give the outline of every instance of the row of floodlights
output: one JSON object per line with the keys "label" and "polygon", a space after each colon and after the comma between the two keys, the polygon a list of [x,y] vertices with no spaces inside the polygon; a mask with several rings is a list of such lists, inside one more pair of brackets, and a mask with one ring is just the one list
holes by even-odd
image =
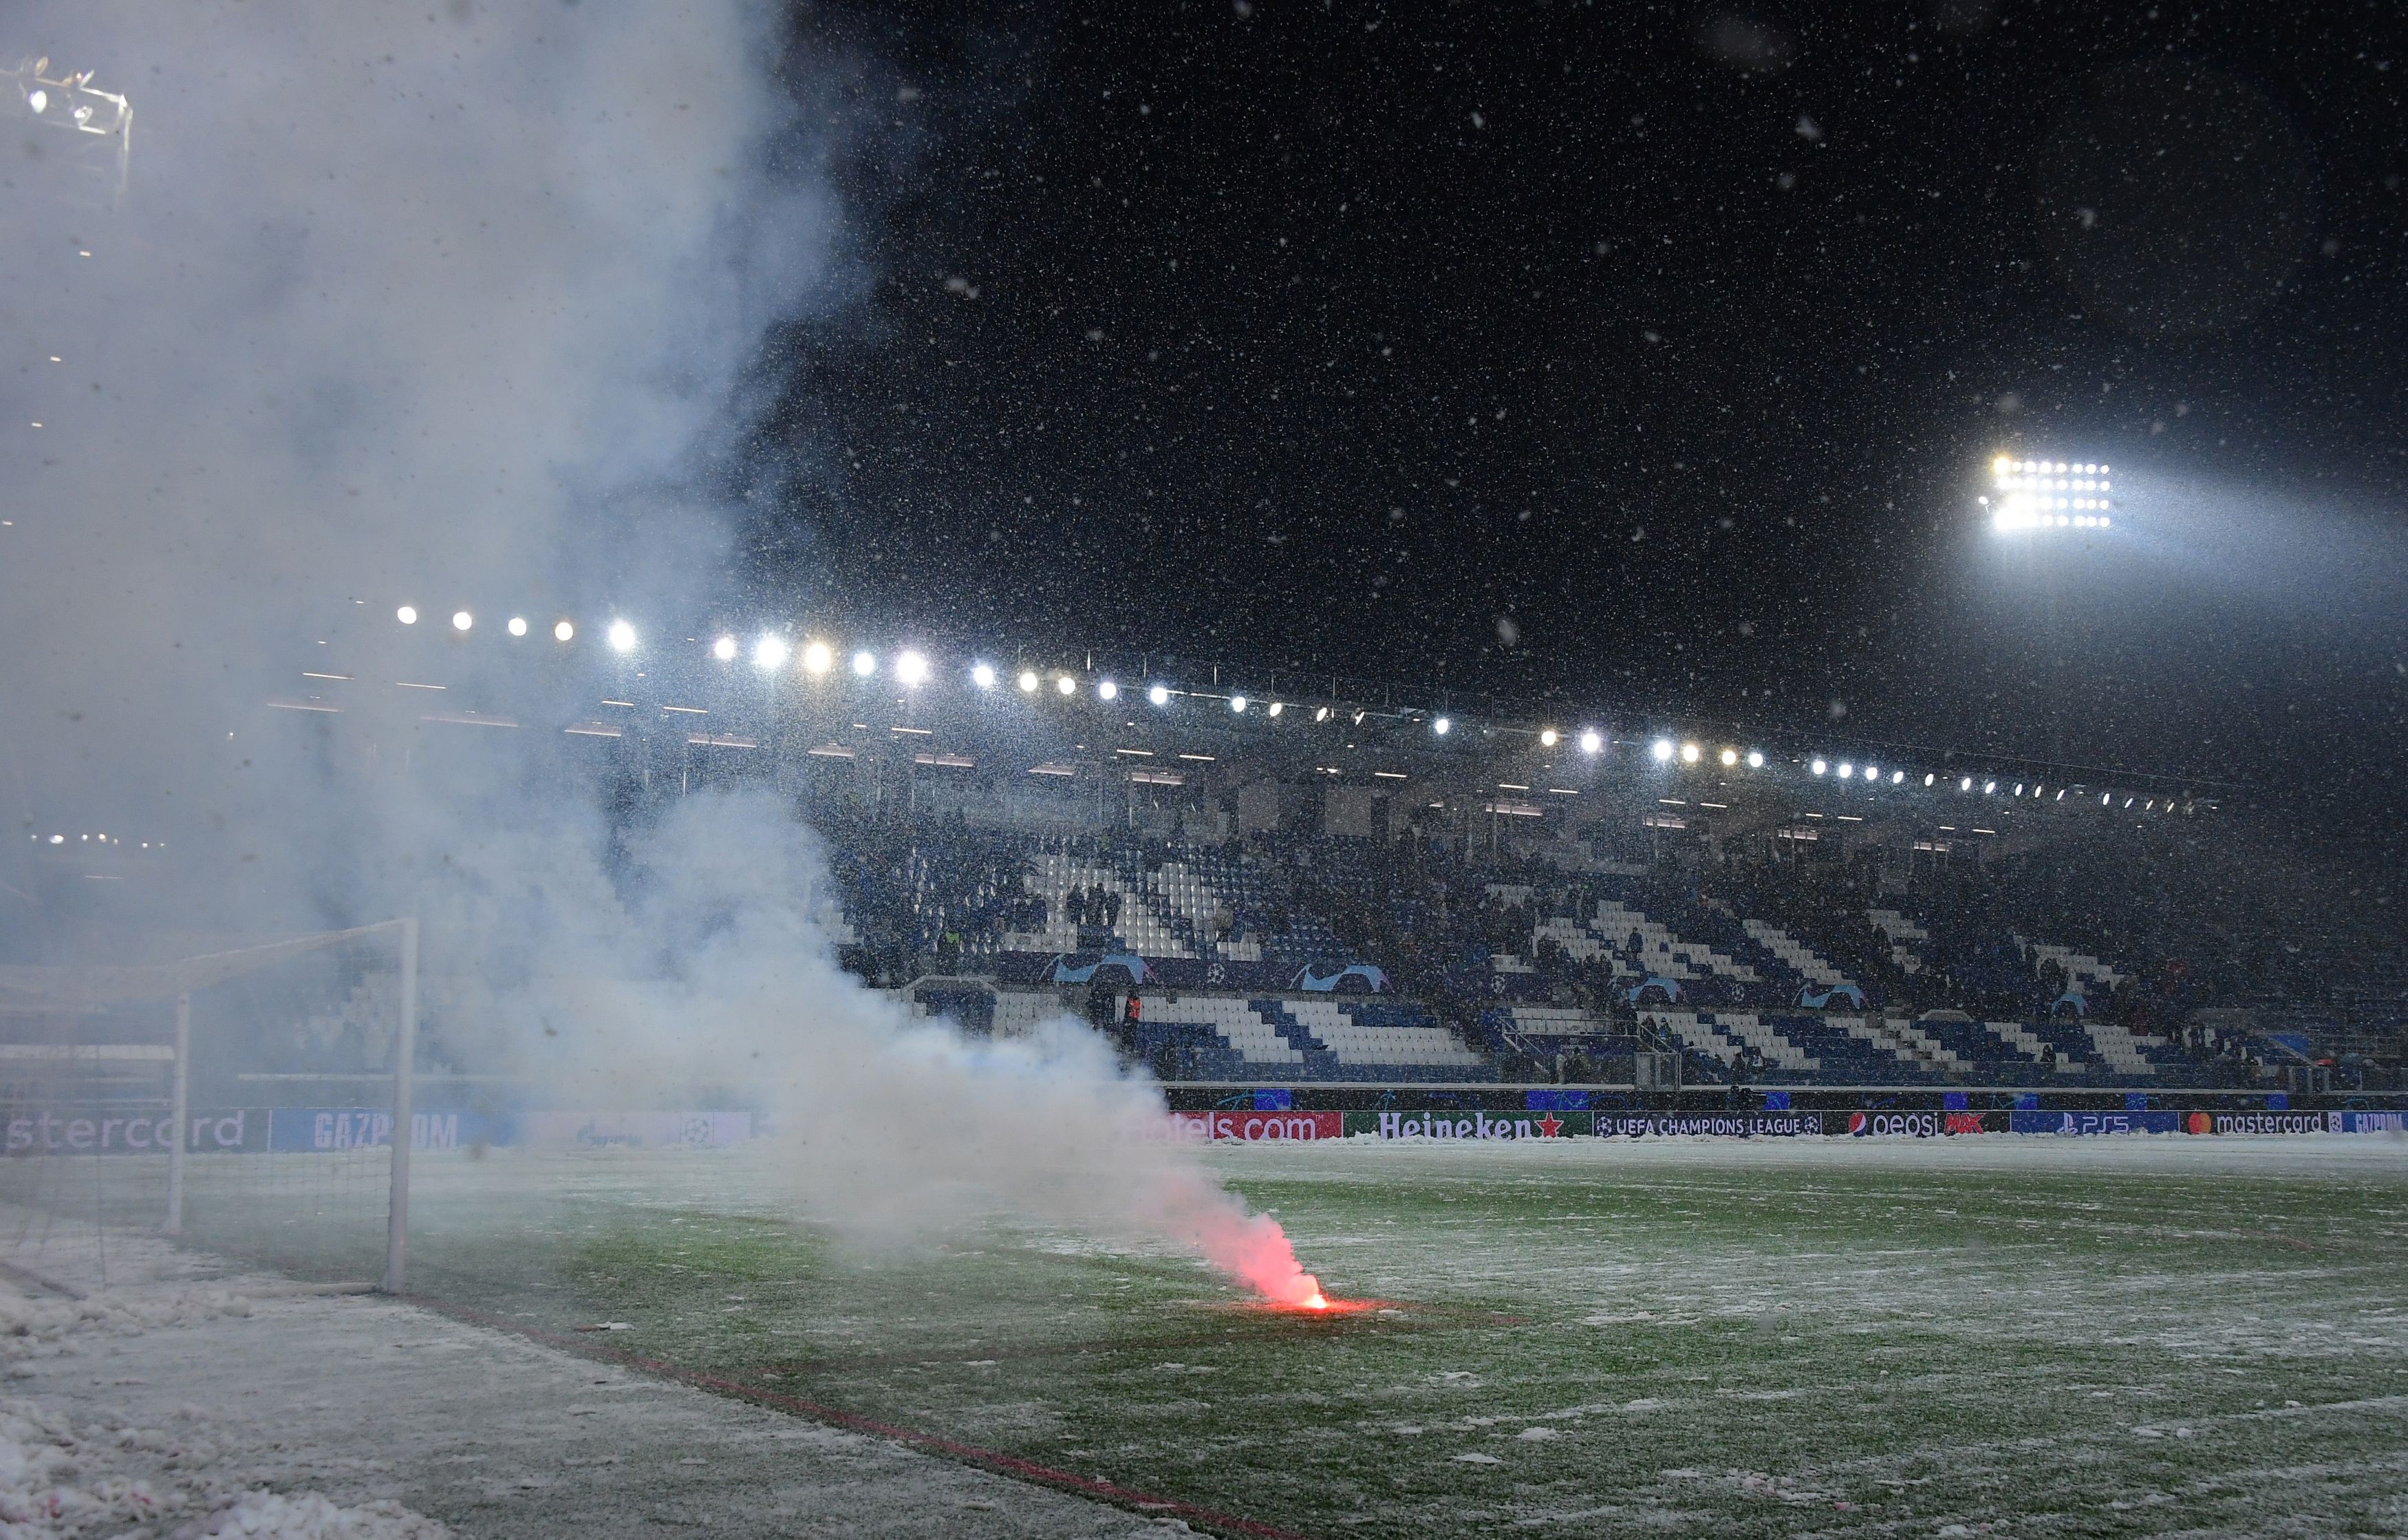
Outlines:
{"label": "row of floodlights", "polygon": [[2047,498],[2031,499],[2020,494],[2007,499],[1993,514],[1994,527],[2001,533],[2044,528],[2088,528],[2104,529],[2112,527],[2112,514],[2086,511],[2109,506],[2102,500],[2057,498],[2053,507]]}
{"label": "row of floodlights", "polygon": [[[1650,755],[1658,764],[1669,764],[1677,758],[1682,764],[1696,765],[1703,759],[1706,751],[1698,743],[1692,741],[1676,744],[1672,739],[1659,737],[1651,743]],[[1724,747],[1717,754],[1718,762],[1726,769],[1736,768],[1743,761],[1750,770],[1761,770],[1767,760],[1761,750],[1750,749],[1743,752],[1734,747]],[[1597,735],[1584,735],[1583,747],[1588,749],[1586,739]]]}
{"label": "row of floodlights", "polygon": [[2003,455],[1993,460],[1993,473],[2001,478],[2012,476],[2057,476],[2105,477],[2111,474],[2111,467],[2100,463],[2070,463],[2045,460],[2021,460]]}
{"label": "row of floodlights", "polygon": [[[610,626],[609,639],[612,645],[620,651],[631,650],[635,643],[634,630],[624,622],[617,622]],[[474,613],[465,609],[453,612],[451,623],[456,632],[466,633],[473,629],[476,623]],[[577,629],[570,620],[561,619],[552,627],[555,640],[564,642],[573,640]],[[525,637],[529,630],[529,623],[523,616],[512,615],[506,623],[506,628],[511,637]],[[415,606],[404,604],[396,612],[396,618],[402,626],[415,626],[421,617]]]}
{"label": "row of floodlights", "polygon": [[[778,633],[763,633],[752,645],[752,660],[764,673],[781,670],[794,654],[790,641]],[[1700,743],[1658,737],[1650,745],[1651,757],[1659,764],[1698,765],[1707,752]],[[1880,767],[1814,757],[1808,766],[1813,776],[1879,783],[1883,778]],[[909,688],[925,684],[933,671],[928,656],[915,649],[904,649],[891,660],[895,678]],[[801,668],[813,677],[825,676],[836,669],[836,651],[825,641],[810,639],[801,647]],[[1715,753],[1724,769],[1763,770],[1767,757],[1761,750],[1724,746]],[[606,629],[606,640],[615,652],[631,652],[638,640],[632,625],[616,619]],[[862,680],[876,677],[882,663],[875,653],[863,648],[850,655],[849,670]],[[968,670],[971,683],[981,690],[996,689],[1002,677],[993,664],[978,660]],[[1023,668],[1012,681],[1023,695],[1038,695],[1047,683],[1037,669]],[[712,655],[723,663],[734,661],[742,649],[735,637],[722,634],[711,645]],[[1166,708],[1180,692],[1159,680],[1146,687],[1146,699],[1156,708]],[[1594,756],[1605,752],[1605,736],[1592,727],[1577,734],[1580,752]],[[1122,690],[1117,681],[1106,677],[1094,683],[1096,697],[1106,704],[1117,701]],[[1066,698],[1079,693],[1079,681],[1068,672],[1053,675],[1054,693]],[[1242,693],[1226,698],[1230,712],[1243,715],[1258,703]],[[1452,732],[1451,717],[1441,714],[1429,719],[1432,733],[1442,738]],[[465,609],[452,616],[453,629],[465,633],[474,626],[474,616]],[[1563,735],[1550,726],[1537,734],[1542,747],[1557,747]],[[574,626],[564,618],[552,628],[556,640],[566,642],[575,637]],[[1275,699],[1260,703],[1267,717],[1282,717],[1287,703]],[[528,626],[523,617],[512,616],[506,626],[512,637],[525,636]],[[414,608],[405,605],[396,613],[401,625],[415,625],[419,617]],[[1326,704],[1315,708],[1313,721],[1326,722],[1333,709]],[[1902,785],[1907,772],[1892,769],[1888,783]],[[1998,782],[1985,781],[1983,794],[1995,794]],[[1963,777],[1959,791],[1972,791],[1972,777]],[[1922,784],[1933,787],[1937,775],[1927,772]],[[2024,796],[2025,784],[2016,782],[2012,796]],[[2109,803],[2112,794],[2101,793],[2101,805]],[[2042,789],[2036,783],[2031,789],[2036,799]]]}
{"label": "row of floodlights", "polygon": [[[752,663],[764,672],[778,672],[796,654],[791,642],[780,633],[766,632],[754,640],[751,652]],[[927,655],[914,648],[896,653],[890,665],[895,678],[909,688],[926,684],[934,671]],[[824,640],[809,640],[801,646],[799,661],[804,671],[815,677],[827,675],[837,668],[837,651]],[[606,629],[606,640],[614,652],[631,653],[639,641],[634,626],[624,620],[612,620]],[[851,653],[847,665],[853,675],[867,680],[879,674],[882,661],[874,652],[863,648]],[[968,670],[971,683],[982,691],[995,688],[1002,678],[993,664],[978,660]],[[721,635],[710,645],[711,655],[723,663],[733,662],[743,649],[734,635]],[[1033,695],[1044,688],[1045,679],[1034,669],[1022,669],[1014,681],[1021,693]],[[1155,707],[1167,707],[1180,691],[1157,681],[1147,687],[1146,698]],[[1590,755],[1602,753],[1606,742],[1600,732],[1589,728],[1579,735],[1580,749]],[[1066,672],[1054,674],[1051,683],[1057,696],[1068,697],[1078,693],[1079,681]],[[1109,703],[1120,698],[1121,685],[1107,677],[1095,683],[1096,698]],[[1232,694],[1226,698],[1231,712],[1244,715],[1258,703],[1244,694]],[[472,612],[463,609],[451,617],[454,631],[470,632],[476,623]],[[553,626],[554,639],[565,643],[576,636],[575,625],[564,618]],[[511,637],[524,637],[529,629],[525,618],[512,615],[505,625]],[[415,607],[403,604],[395,613],[400,625],[414,626],[420,618]],[[1434,735],[1444,737],[1452,730],[1451,717],[1440,714],[1429,721]],[[1282,717],[1287,703],[1276,699],[1259,703],[1268,717]],[[1540,733],[1541,744],[1554,748],[1561,735],[1550,727]],[[1316,708],[1314,721],[1327,721],[1333,709],[1326,705]]]}
{"label": "row of floodlights", "polygon": [[[1871,763],[1859,767],[1845,759],[1834,765],[1820,756],[1810,761],[1809,770],[1816,777],[1831,776],[1843,781],[1860,777],[1869,783],[1881,783],[1885,777],[1880,766]],[[2041,800],[2047,791],[2043,782],[2028,783],[2014,782],[2006,795]],[[1981,796],[1999,795],[2000,781],[1985,777],[1978,784]],[[2164,799],[2161,807],[2157,799],[2146,799],[2143,811],[2172,811],[2174,799]],[[1976,790],[1976,777],[1960,775],[1958,791],[1969,795]],[[1887,773],[1888,784],[1903,784],[1908,772],[1894,769]],[[1921,784],[1928,789],[1936,786],[1938,778],[1935,772],[1925,772]],[[2114,802],[2114,792],[2100,792],[2099,804],[2110,807]],[[2062,802],[2072,788],[2059,786],[2053,800]],[[2121,806],[2129,809],[2138,799],[2127,795]]]}
{"label": "row of floodlights", "polygon": [[[85,833],[75,836],[79,843],[96,843],[123,847],[129,842],[122,838],[115,838],[104,833]],[[47,836],[37,833],[28,836],[34,842],[60,846],[68,842],[68,836],[64,833],[52,833]],[[165,848],[165,841],[154,842],[137,842],[140,849]]]}

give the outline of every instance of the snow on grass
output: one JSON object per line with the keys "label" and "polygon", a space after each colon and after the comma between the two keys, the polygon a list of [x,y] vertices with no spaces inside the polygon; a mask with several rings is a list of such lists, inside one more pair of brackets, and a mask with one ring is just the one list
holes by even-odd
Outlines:
{"label": "snow on grass", "polygon": [[2408,1453],[2408,1315],[2396,1282],[2408,1257],[2408,1147],[2386,1140],[1988,1139],[1944,1141],[1668,1141],[1215,1148],[1210,1159],[1257,1207],[1273,1208],[1336,1295],[1383,1306],[1334,1320],[1249,1311],[1191,1257],[1003,1225],[932,1252],[843,1253],[785,1202],[771,1155],[432,1158],[421,1163],[412,1252],[419,1288],[551,1333],[602,1322],[627,1329],[578,1338],[1290,1529],[1446,1534],[1499,1525],[1781,1534],[1842,1521],[1928,1535],[1950,1526],[2244,1533],[2398,1533]]}

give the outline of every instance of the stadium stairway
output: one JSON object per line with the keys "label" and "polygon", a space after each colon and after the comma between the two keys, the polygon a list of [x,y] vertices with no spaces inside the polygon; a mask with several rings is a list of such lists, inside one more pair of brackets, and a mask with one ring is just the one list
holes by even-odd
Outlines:
{"label": "stadium stairway", "polygon": [[2071,947],[2031,940],[2017,933],[2014,938],[2019,945],[2028,947],[2035,958],[2035,963],[2053,961],[2062,969],[2070,979],[2086,989],[2111,990],[2129,976],[2098,958]]}
{"label": "stadium stairway", "polygon": [[1865,911],[1866,919],[1877,931],[1888,938],[1890,960],[1900,972],[1912,976],[1927,971],[1931,936],[1923,927],[1897,910],[1869,906]]}
{"label": "stadium stairway", "polygon": [[2114,1075],[2133,1079],[2148,1079],[2157,1077],[2157,1064],[2143,1051],[2137,1041],[2126,1028],[2113,1023],[2085,1021],[2083,1028],[2097,1047],[2098,1056]]}
{"label": "stadium stairway", "polygon": [[1650,1012],[1651,1017],[1688,1044],[1727,1066],[1734,1062],[1741,1047],[1751,1049],[1762,1056],[1770,1072],[1764,1078],[1804,1082],[1813,1078],[1820,1067],[1814,1058],[1752,1012]]}
{"label": "stadium stairway", "polygon": [[1783,961],[1789,969],[1816,988],[1826,990],[1841,985],[1855,985],[1853,981],[1813,949],[1780,928],[1758,919],[1749,918],[1740,922],[1749,937]]}
{"label": "stadium stairway", "polygon": [[1439,1082],[1494,1081],[1498,1075],[1491,1060],[1462,1046],[1425,1008],[1409,1002],[1326,999],[1283,999],[1140,993],[1139,1043],[1141,1054],[1163,1043],[1193,1052],[1193,1073],[1208,1078],[1337,1082]]}

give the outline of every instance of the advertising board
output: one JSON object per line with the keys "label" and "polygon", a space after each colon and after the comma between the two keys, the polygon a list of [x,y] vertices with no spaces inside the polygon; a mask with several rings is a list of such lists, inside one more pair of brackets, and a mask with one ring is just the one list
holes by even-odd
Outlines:
{"label": "advertising board", "polygon": [[2186,1114],[2169,1111],[2090,1112],[2018,1110],[2010,1113],[2010,1132],[2073,1136],[2176,1133],[2186,1131]]}
{"label": "advertising board", "polygon": [[1343,1115],[1335,1111],[1305,1112],[1257,1109],[1200,1112],[1175,1112],[1169,1115],[1174,1138],[1182,1141],[1217,1142],[1311,1141],[1340,1138],[1343,1131]]}
{"label": "advertising board", "polygon": [[[390,1112],[374,1109],[311,1109],[276,1108],[268,1115],[270,1122],[268,1148],[279,1153],[325,1153],[355,1149],[386,1148],[393,1144],[393,1119]],[[515,1142],[514,1119],[487,1114],[445,1112],[412,1114],[410,1148],[414,1151],[455,1149],[479,1144],[508,1144]]]}
{"label": "advertising board", "polygon": [[1369,1135],[1384,1141],[1477,1142],[1552,1139],[1590,1133],[1593,1114],[1572,1111],[1529,1111],[1492,1114],[1487,1112],[1438,1110],[1412,1112],[1359,1112],[1344,1114],[1343,1130],[1350,1135]]}
{"label": "advertising board", "polygon": [[1827,1131],[1827,1114],[1812,1111],[1769,1111],[1627,1114],[1599,1113],[1595,1115],[1593,1130],[1597,1136],[1631,1138],[1698,1136],[1720,1137],[1792,1137],[1822,1134]]}
{"label": "advertising board", "polygon": [[[175,1143],[173,1115],[154,1108],[22,1107],[5,1112],[5,1154],[13,1158],[50,1155],[156,1155],[165,1151]],[[265,1150],[268,1144],[268,1114],[259,1109],[221,1109],[192,1114],[188,1122],[187,1152],[217,1154]]]}

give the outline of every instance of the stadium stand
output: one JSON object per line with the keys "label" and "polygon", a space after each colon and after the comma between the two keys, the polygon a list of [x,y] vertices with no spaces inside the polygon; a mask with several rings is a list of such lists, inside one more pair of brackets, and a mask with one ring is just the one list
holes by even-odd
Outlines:
{"label": "stadium stand", "polygon": [[[1627,1062],[1651,1029],[1675,1043],[1695,1072],[1777,1085],[2194,1087],[2258,1082],[2291,1064],[2334,1066],[2337,1039],[2363,1064],[2396,1049],[2404,971],[2396,937],[2371,925],[2361,952],[2276,940],[2271,906],[2242,914],[2209,885],[2229,867],[2211,857],[2206,877],[2161,848],[2118,875],[2066,845],[2016,852],[1976,867],[1938,865],[1898,880],[1878,863],[1563,861],[1443,845],[1280,832],[1216,842],[981,828],[955,815],[828,821],[838,900],[819,912],[850,967],[893,983],[916,973],[987,976],[996,985],[920,1002],[976,1031],[1020,1032],[1078,993],[1008,985],[1070,985],[1073,961],[1126,956],[1182,986],[1140,989],[1138,1051],[1189,1076],[1343,1081],[1493,1080],[1505,1063],[1547,1072]],[[1387,989],[1356,997],[1295,991],[1307,977],[1324,986]]]}

